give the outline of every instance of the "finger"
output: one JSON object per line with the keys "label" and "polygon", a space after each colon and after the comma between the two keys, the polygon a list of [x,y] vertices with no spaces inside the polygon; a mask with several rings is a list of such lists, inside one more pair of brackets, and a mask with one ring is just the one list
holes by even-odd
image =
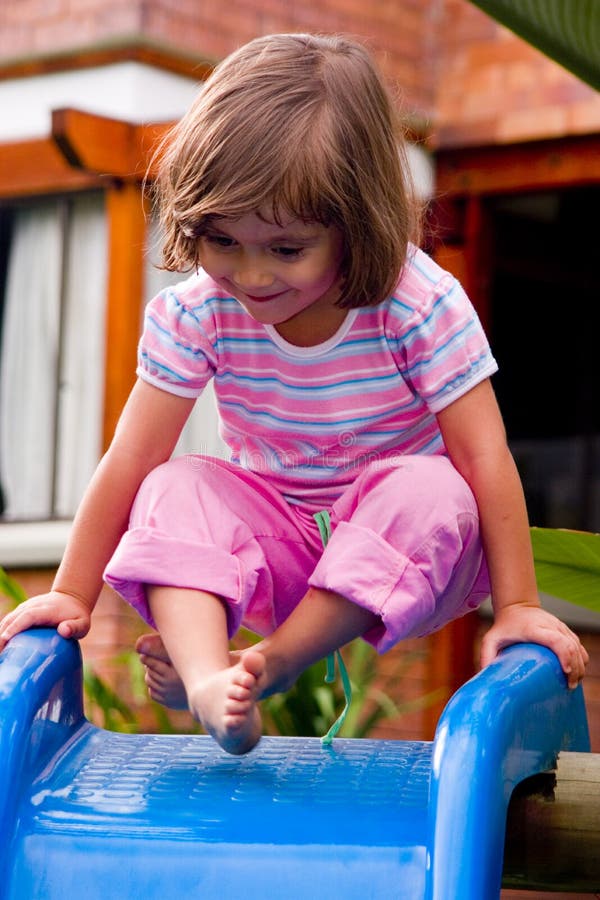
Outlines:
{"label": "finger", "polygon": [[585,664],[584,650],[577,636],[568,629],[566,633],[561,630],[547,633],[540,641],[555,653],[567,678],[568,688],[573,689],[580,683],[585,673]]}
{"label": "finger", "polygon": [[586,667],[589,661],[589,656],[583,646],[578,641],[573,655],[574,661],[572,668],[572,672],[569,678],[569,687],[575,687],[584,679]]}
{"label": "finger", "polygon": [[90,625],[88,618],[77,618],[75,619],[68,619],[58,624],[57,629],[58,633],[63,637],[69,639],[69,638],[77,640],[84,637],[88,633]]}
{"label": "finger", "polygon": [[7,629],[17,616],[17,611],[15,610],[5,615],[0,622],[0,634],[3,634],[6,629]]}
{"label": "finger", "polygon": [[42,608],[41,612],[37,607],[33,608],[24,605],[4,618],[0,632],[0,637],[5,643],[17,634],[29,629],[37,625],[42,625],[47,624],[47,614]]}
{"label": "finger", "polygon": [[492,627],[483,638],[480,651],[480,660],[481,668],[484,668],[495,660],[501,650],[512,643],[509,638],[497,638]]}

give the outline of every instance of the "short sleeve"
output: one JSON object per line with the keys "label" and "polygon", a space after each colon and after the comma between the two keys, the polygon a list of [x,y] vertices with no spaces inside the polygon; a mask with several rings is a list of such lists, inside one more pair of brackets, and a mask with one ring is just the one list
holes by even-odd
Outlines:
{"label": "short sleeve", "polygon": [[214,373],[216,362],[214,350],[197,310],[186,303],[175,288],[167,288],[148,303],[145,312],[143,332],[138,347],[138,360],[137,375],[143,380],[163,390],[184,397],[198,397]]}
{"label": "short sleeve", "polygon": [[441,276],[430,288],[417,294],[418,302],[412,302],[410,315],[402,317],[397,336],[400,371],[415,393],[419,395],[433,414],[437,413],[497,371],[498,366],[493,356],[485,333],[475,309],[458,281],[450,274],[436,267]]}

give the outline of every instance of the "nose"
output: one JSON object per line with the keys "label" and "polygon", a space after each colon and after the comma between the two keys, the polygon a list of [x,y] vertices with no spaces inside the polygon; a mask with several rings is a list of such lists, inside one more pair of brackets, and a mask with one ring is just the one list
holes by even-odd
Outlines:
{"label": "nose", "polygon": [[268,268],[260,258],[250,258],[246,256],[239,261],[232,275],[233,282],[244,291],[260,290],[271,286],[274,281],[274,277]]}

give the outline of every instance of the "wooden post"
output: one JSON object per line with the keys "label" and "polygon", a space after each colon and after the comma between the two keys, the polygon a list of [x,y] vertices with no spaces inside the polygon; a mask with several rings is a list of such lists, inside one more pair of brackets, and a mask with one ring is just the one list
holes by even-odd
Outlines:
{"label": "wooden post", "polygon": [[142,190],[138,182],[118,183],[107,191],[107,212],[109,232],[109,261],[104,424],[103,429],[103,440],[105,449],[110,442],[121,411],[135,380],[136,352],[141,328],[145,238],[146,228]]}
{"label": "wooden post", "polygon": [[576,753],[561,753],[555,772],[532,777],[517,788],[510,801],[507,820],[503,878],[503,886],[509,888],[523,888],[528,890],[600,892],[600,754]]}

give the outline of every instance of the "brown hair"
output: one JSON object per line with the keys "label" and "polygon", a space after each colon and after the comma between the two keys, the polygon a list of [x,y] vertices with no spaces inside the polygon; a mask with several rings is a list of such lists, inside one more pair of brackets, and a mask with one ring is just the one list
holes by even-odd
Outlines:
{"label": "brown hair", "polygon": [[236,218],[271,205],[273,220],[279,223],[285,214],[341,229],[344,238],[343,279],[339,306],[350,307],[377,304],[390,294],[405,262],[409,240],[417,239],[418,219],[407,163],[393,105],[368,52],[362,45],[342,37],[284,33],[255,39],[226,58],[211,74],[190,110],[172,130],[160,151],[157,187],[161,219],[166,236],[163,254],[164,267],[174,271],[198,266],[197,243],[213,216]]}

